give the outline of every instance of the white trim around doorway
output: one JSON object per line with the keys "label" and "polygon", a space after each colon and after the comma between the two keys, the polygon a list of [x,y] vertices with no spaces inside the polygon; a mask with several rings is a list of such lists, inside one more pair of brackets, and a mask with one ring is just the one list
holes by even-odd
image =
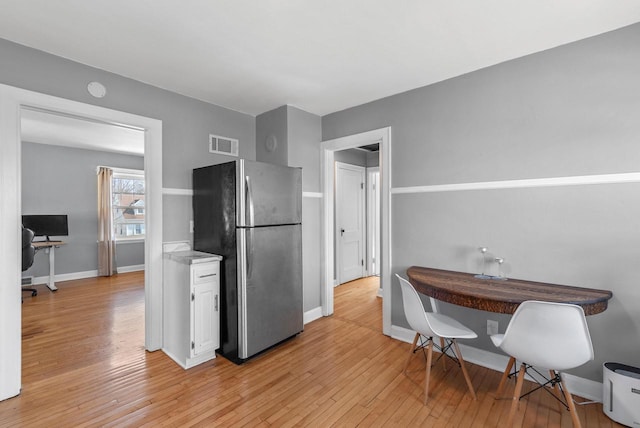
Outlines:
{"label": "white trim around doorway", "polygon": [[144,161],[146,188],[146,205],[148,209],[146,219],[147,236],[145,240],[145,348],[150,351],[160,349],[162,345],[162,133],[162,122],[158,120],[48,95],[0,84],[0,190],[3,200],[0,206],[0,232],[4,238],[0,242],[0,347],[3,351],[0,360],[0,401],[19,394],[21,386],[21,336],[20,261],[20,232],[19,228],[21,211],[21,131],[20,126],[21,108],[28,107],[55,112],[112,124],[126,124],[145,130],[145,148]]}
{"label": "white trim around doorway", "polygon": [[391,277],[390,272],[392,256],[391,251],[391,145],[391,126],[366,132],[325,141],[321,143],[321,179],[323,198],[322,221],[323,235],[322,257],[323,263],[321,271],[321,289],[322,311],[323,316],[328,316],[333,313],[334,277],[334,184],[335,179],[333,171],[335,151],[358,147],[376,142],[380,143],[380,158],[381,208],[381,268],[380,277],[383,299],[383,333],[391,336]]}

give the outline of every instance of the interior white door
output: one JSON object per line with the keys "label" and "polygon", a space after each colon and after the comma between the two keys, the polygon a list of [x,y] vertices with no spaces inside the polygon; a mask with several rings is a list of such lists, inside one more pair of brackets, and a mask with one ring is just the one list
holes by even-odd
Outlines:
{"label": "interior white door", "polygon": [[364,276],[365,224],[365,168],[358,166],[336,162],[336,230],[338,278],[338,283],[341,284]]}

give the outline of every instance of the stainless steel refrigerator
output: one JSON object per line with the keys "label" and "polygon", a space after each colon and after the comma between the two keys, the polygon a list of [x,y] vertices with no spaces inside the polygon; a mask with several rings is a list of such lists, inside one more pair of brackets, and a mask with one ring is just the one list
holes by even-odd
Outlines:
{"label": "stainless steel refrigerator", "polygon": [[193,169],[194,250],[222,255],[220,284],[221,292],[220,353],[232,361],[239,363],[303,331],[301,212],[302,188],[302,169],[244,160]]}

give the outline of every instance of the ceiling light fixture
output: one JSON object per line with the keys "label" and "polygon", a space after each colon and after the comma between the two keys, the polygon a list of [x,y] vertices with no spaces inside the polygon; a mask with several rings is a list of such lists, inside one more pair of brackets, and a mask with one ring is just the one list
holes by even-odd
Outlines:
{"label": "ceiling light fixture", "polygon": [[87,85],[88,92],[94,97],[97,98],[103,98],[106,94],[106,89],[104,85],[98,82],[95,81],[91,82]]}

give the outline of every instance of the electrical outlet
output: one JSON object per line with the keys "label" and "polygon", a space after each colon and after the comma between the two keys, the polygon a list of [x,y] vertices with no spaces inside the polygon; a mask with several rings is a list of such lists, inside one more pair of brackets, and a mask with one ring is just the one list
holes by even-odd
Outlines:
{"label": "electrical outlet", "polygon": [[487,335],[489,335],[498,334],[499,326],[499,325],[498,321],[492,320],[487,320]]}
{"label": "electrical outlet", "polygon": [[189,231],[190,233],[194,233],[194,221],[192,220],[190,220],[189,225]]}

